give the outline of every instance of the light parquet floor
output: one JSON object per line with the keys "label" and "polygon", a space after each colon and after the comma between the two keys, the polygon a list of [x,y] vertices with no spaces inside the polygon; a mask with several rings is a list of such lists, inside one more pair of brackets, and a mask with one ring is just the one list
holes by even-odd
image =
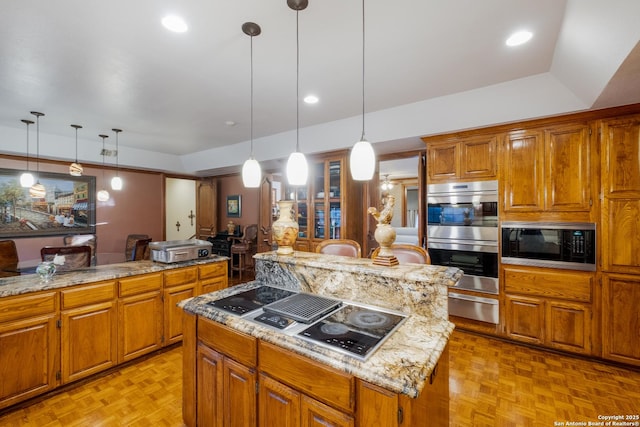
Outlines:
{"label": "light parquet floor", "polygon": [[[525,347],[456,330],[450,342],[450,426],[455,427],[533,427],[559,426],[567,422],[597,422],[599,415],[629,415],[640,414],[640,372]],[[159,426],[182,427],[181,407],[182,383],[181,372],[182,349],[178,347],[91,381],[0,417],[0,426],[67,427],[82,427]]]}

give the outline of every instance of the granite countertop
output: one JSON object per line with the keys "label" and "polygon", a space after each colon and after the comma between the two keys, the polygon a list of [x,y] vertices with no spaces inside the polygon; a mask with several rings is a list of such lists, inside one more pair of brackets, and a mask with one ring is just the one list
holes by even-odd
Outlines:
{"label": "granite countertop", "polygon": [[454,328],[453,324],[445,319],[425,316],[418,314],[410,314],[402,325],[365,361],[349,356],[253,322],[212,308],[207,303],[239,292],[261,286],[261,282],[256,281],[181,301],[179,305],[186,311],[226,325],[236,330],[287,349],[384,388],[393,392],[405,394],[411,397],[418,396],[438,361]]}
{"label": "granite countertop", "polygon": [[227,261],[227,257],[214,255],[207,258],[168,264],[151,261],[133,261],[85,268],[67,272],[56,273],[50,281],[43,282],[37,274],[30,274],[10,277],[0,278],[0,298],[40,291],[57,289],[82,284],[117,279],[131,276],[164,271],[179,268],[216,262]]}

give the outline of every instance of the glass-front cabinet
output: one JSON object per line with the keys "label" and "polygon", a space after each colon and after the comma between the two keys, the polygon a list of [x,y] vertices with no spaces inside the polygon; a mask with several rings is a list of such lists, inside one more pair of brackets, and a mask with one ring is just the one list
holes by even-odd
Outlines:
{"label": "glass-front cabinet", "polygon": [[[346,155],[335,155],[331,157],[320,157],[313,159],[309,159],[309,172],[308,185],[304,187],[287,187],[287,196],[295,201],[295,206],[299,227],[299,233],[295,249],[303,251],[314,251],[319,242],[326,239],[333,239],[350,238],[357,239],[362,232],[354,228],[348,237],[345,232],[345,227],[347,216],[347,197],[345,189],[350,181],[346,169]],[[363,212],[359,206],[362,202],[361,191],[357,191],[351,198],[355,204],[353,209],[357,212]],[[358,213],[353,213],[355,219]]]}

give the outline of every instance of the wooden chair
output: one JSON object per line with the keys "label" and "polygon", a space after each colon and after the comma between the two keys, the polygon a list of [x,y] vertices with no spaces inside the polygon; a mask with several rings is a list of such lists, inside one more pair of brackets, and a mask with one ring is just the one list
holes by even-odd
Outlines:
{"label": "wooden chair", "polygon": [[345,256],[357,258],[361,258],[361,247],[358,242],[350,239],[331,239],[327,240],[323,240],[316,248],[316,253]]}
{"label": "wooden chair", "polygon": [[152,240],[150,237],[145,239],[137,239],[133,248],[130,260],[131,261],[147,260],[150,259],[150,253],[149,244]]}
{"label": "wooden chair", "polygon": [[[395,256],[401,264],[404,263],[431,264],[431,260],[427,250],[419,246],[407,244],[393,244],[391,248]],[[372,259],[376,258],[380,249],[378,246],[373,252],[371,256]]]}
{"label": "wooden chair", "polygon": [[92,250],[91,257],[91,265],[96,265],[96,261],[97,257],[96,253],[97,251],[97,236],[93,234],[75,234],[71,235],[63,236],[63,242],[65,246],[71,246],[86,245],[90,246]]}
{"label": "wooden chair", "polygon": [[57,271],[70,271],[91,266],[91,246],[87,245],[79,245],[77,246],[64,246],[60,247],[56,246],[46,246],[41,249],[41,257],[42,261],[51,261],[55,263]]}
{"label": "wooden chair", "polygon": [[[231,277],[233,277],[233,271],[239,271],[239,279],[242,280],[242,272],[254,269],[253,260],[253,256],[257,250],[257,240],[258,228],[257,224],[253,224],[246,227],[242,236],[236,237],[229,237],[228,239],[233,242],[230,249],[231,261]],[[234,255],[237,255],[237,263],[234,263]]]}
{"label": "wooden chair", "polygon": [[142,239],[147,239],[150,237],[146,234],[129,234],[126,239],[125,252],[125,261],[129,261],[133,260],[132,255],[133,257],[133,251],[137,240]]}
{"label": "wooden chair", "polygon": [[19,260],[17,249],[14,240],[4,240],[0,242],[0,266],[13,266],[17,267]]}

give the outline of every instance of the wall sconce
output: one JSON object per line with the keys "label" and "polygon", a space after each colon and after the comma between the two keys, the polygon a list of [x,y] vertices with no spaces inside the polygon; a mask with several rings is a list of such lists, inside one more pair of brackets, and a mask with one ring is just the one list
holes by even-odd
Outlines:
{"label": "wall sconce", "polygon": [[388,178],[389,175],[388,174],[384,175],[385,178],[380,187],[383,191],[390,191],[394,186],[394,185]]}

